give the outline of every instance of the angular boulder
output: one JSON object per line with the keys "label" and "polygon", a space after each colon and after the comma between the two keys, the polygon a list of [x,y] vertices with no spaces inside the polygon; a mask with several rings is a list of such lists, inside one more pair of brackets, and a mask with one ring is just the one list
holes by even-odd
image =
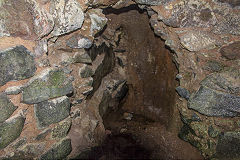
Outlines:
{"label": "angular boulder", "polygon": [[7,94],[0,94],[0,123],[1,123],[8,119],[17,108],[17,107],[13,105],[11,101],[10,101],[6,95]]}
{"label": "angular boulder", "polygon": [[19,1],[11,0],[1,0],[0,3],[0,37],[5,36],[18,36],[25,39],[34,39],[45,36],[46,35],[53,29],[54,23],[52,18],[46,10],[38,5],[38,3],[34,0],[17,0]]}
{"label": "angular boulder", "polygon": [[55,1],[51,1],[50,10],[50,12],[53,16],[55,24],[54,28],[51,34],[54,36],[57,36],[65,34],[81,28],[84,20],[84,14],[81,7],[80,3],[76,0],[53,0]]}
{"label": "angular boulder", "polygon": [[211,49],[215,48],[215,46],[219,43],[217,39],[216,39],[207,32],[201,31],[192,30],[194,31],[189,31],[184,34],[179,36],[180,37],[180,41],[183,46],[190,51],[199,51],[203,49]]}
{"label": "angular boulder", "polygon": [[70,48],[74,48],[83,49],[81,48],[87,49],[91,47],[93,43],[90,39],[86,37],[79,34],[76,34],[74,35],[66,41],[67,46],[69,46]]}
{"label": "angular boulder", "polygon": [[24,88],[22,92],[22,102],[28,104],[33,104],[45,101],[51,98],[54,98],[63,96],[73,92],[72,80],[66,76],[66,74],[60,69],[47,69],[43,71],[37,76],[32,78]]}
{"label": "angular boulder", "polygon": [[25,119],[25,118],[20,116],[18,117],[17,117],[1,124],[0,125],[0,149],[2,149],[6,147],[16,139],[19,137],[22,131],[24,125]]}
{"label": "angular boulder", "polygon": [[48,160],[59,159],[63,159],[67,157],[71,152],[72,150],[71,143],[71,139],[66,139],[68,138],[64,139],[57,143],[58,144],[53,145],[51,149],[49,150],[44,154],[40,157],[40,160]]}
{"label": "angular boulder", "polygon": [[70,113],[70,102],[68,97],[64,96],[59,98],[47,101],[42,102],[34,105],[34,109],[36,118],[38,123],[38,127],[41,128],[49,126],[51,124],[59,122],[68,117]]}
{"label": "angular boulder", "polygon": [[29,78],[33,76],[36,70],[36,66],[35,64],[34,57],[28,49],[21,45],[2,51],[0,51],[0,86],[4,85],[5,84],[10,81],[15,80],[21,80]]}
{"label": "angular boulder", "polygon": [[100,9],[96,9],[89,11],[89,15],[91,20],[91,26],[90,30],[93,37],[95,35],[104,29],[105,25],[106,25],[108,20],[102,12],[102,10]]}
{"label": "angular boulder", "polygon": [[207,87],[201,86],[200,88],[195,95],[190,98],[188,104],[188,108],[192,109],[204,115],[208,116],[227,117],[231,117],[240,116],[240,97],[238,96],[232,95],[227,93],[214,90]]}

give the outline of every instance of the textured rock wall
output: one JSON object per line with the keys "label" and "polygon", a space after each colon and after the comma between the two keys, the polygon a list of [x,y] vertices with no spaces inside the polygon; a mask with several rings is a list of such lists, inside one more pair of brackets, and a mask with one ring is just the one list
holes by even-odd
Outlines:
{"label": "textured rock wall", "polygon": [[[101,9],[110,6],[117,8],[125,7],[135,2],[128,0],[113,1],[105,0],[98,1],[94,0],[0,0],[0,118],[0,158],[7,158],[24,159],[28,158],[53,159],[73,158],[83,150],[97,144],[104,136],[104,128],[100,114],[104,114],[104,107],[100,112],[98,106],[104,106],[105,101],[112,106],[119,101],[120,94],[125,83],[125,73],[120,67],[125,63],[114,57],[112,45],[98,37],[99,33],[105,26],[108,21]],[[240,157],[239,152],[240,140],[239,129],[240,122],[239,115],[239,64],[240,18],[239,1],[229,0],[135,0],[139,7],[147,10],[154,33],[165,40],[165,44],[174,52],[174,60],[176,61],[179,73],[176,77],[181,85],[175,89],[179,95],[175,107],[179,112],[183,124],[179,132],[179,136],[199,149],[206,158],[232,159]],[[113,37],[118,37],[117,31]],[[111,101],[107,100],[110,94]],[[120,62],[116,66],[115,61]],[[120,78],[115,74],[121,74]]]}

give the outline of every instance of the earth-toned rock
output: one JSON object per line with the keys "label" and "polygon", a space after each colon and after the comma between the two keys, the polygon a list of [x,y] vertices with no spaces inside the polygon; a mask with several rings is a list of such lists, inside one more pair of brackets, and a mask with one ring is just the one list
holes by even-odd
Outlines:
{"label": "earth-toned rock", "polygon": [[19,36],[25,39],[35,39],[39,37],[42,37],[48,34],[53,28],[54,23],[52,18],[46,10],[38,5],[35,0],[17,0],[19,1],[11,0],[1,0],[0,5],[0,37],[5,36]]}
{"label": "earth-toned rock", "polygon": [[64,72],[60,69],[47,69],[43,71],[37,76],[32,78],[24,88],[22,92],[22,101],[23,103],[32,104],[37,103],[48,100],[48,99],[52,98],[59,97],[72,93],[73,89],[72,83],[70,78],[68,78]]}
{"label": "earth-toned rock", "polygon": [[225,46],[220,49],[220,51],[221,55],[227,59],[232,60],[239,59],[240,57],[240,41],[237,41],[233,43],[228,45],[229,46]]}
{"label": "earth-toned rock", "polygon": [[49,126],[51,124],[59,122],[69,116],[70,112],[70,102],[68,98],[69,97],[64,96],[59,98],[47,101],[42,102],[34,105],[35,116],[36,116],[38,124],[38,127],[41,128]]}
{"label": "earth-toned rock", "polygon": [[0,51],[0,87],[10,81],[15,80],[21,80],[29,78],[33,76],[36,70],[36,68],[34,58],[30,51],[26,48],[23,46],[15,46],[17,47],[10,48],[6,49],[8,50]]}

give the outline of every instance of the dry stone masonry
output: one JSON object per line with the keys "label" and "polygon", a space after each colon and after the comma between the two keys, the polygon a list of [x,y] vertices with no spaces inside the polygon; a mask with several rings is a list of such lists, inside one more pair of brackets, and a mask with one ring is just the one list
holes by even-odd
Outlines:
{"label": "dry stone masonry", "polygon": [[[0,159],[69,159],[74,158],[87,148],[95,146],[101,142],[105,135],[105,130],[102,119],[108,108],[118,105],[128,90],[126,86],[126,71],[124,67],[127,62],[122,50],[117,48],[123,35],[118,31],[122,29],[109,33],[110,37],[100,37],[101,33],[107,26],[109,20],[103,13],[104,8],[121,8],[132,4],[136,4],[149,14],[149,22],[155,34],[164,40],[166,45],[171,49],[178,71],[176,78],[179,82],[176,92],[179,96],[173,109],[180,111],[179,116],[182,122],[177,128],[181,139],[188,142],[200,150],[204,158],[227,159],[240,159],[240,132],[239,128],[240,122],[240,65],[239,61],[240,55],[240,2],[236,0],[128,0],[102,0],[98,1],[82,0],[0,0]],[[171,124],[176,122],[170,120]]]}

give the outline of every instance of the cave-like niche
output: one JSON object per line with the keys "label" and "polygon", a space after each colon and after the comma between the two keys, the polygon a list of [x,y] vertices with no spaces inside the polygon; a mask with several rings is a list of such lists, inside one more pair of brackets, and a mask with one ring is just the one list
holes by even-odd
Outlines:
{"label": "cave-like niche", "polygon": [[[104,37],[112,37],[108,34],[114,33],[116,43],[112,46],[119,64],[123,67],[126,72],[126,83],[128,87],[128,92],[125,98],[121,102],[120,109],[121,107],[122,112],[126,112],[141,116],[152,121],[157,121],[167,125],[171,120],[175,103],[176,94],[175,89],[177,82],[175,78],[177,71],[175,64],[173,62],[173,54],[165,45],[163,40],[155,35],[149,23],[149,18],[147,12],[141,9],[136,5],[131,5],[127,7],[119,9],[108,8],[103,11],[109,20],[106,28],[102,35],[107,41],[110,40]],[[111,113],[108,118],[105,115],[105,119],[113,119],[113,114]],[[122,62],[124,58],[120,58],[125,56],[125,62]]]}

